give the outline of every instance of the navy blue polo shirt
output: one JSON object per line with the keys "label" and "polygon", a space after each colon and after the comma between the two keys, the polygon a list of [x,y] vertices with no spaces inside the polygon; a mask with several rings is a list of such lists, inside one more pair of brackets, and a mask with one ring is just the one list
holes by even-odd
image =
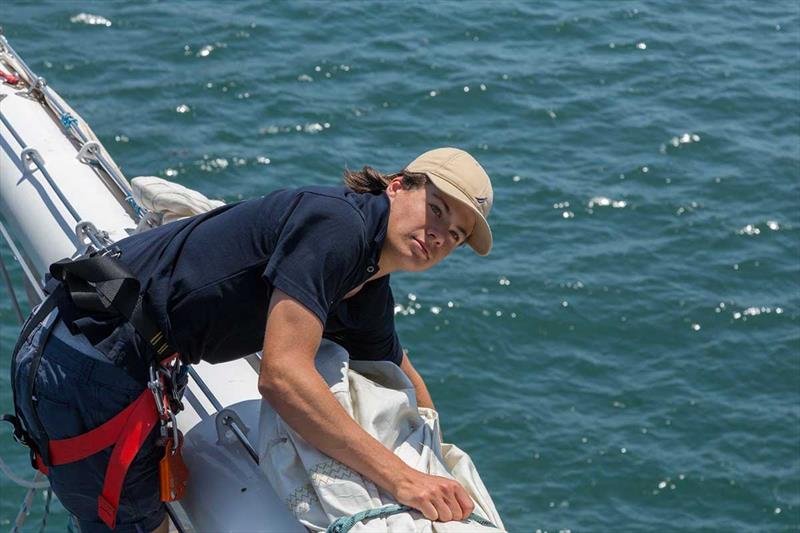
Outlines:
{"label": "navy blue polo shirt", "polygon": [[[365,284],[355,296],[344,300],[346,294],[378,272],[378,261],[387,230],[389,203],[385,194],[356,193],[345,187],[308,187],[276,191],[262,198],[227,205],[210,212],[176,222],[118,241],[122,260],[142,282],[146,305],[171,343],[187,362],[207,361],[213,363],[232,360],[262,349],[269,301],[275,287],[305,305],[324,325],[324,336],[342,345],[354,359],[389,360],[399,365],[403,354],[394,326],[394,302],[387,275]],[[115,360],[123,353],[135,353],[144,358],[147,349],[127,324],[85,316],[68,322],[69,329],[82,331],[96,347]]]}

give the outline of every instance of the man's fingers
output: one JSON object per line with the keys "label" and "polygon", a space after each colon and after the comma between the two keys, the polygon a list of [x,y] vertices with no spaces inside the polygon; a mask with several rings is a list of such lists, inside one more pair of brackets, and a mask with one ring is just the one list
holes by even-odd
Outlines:
{"label": "man's fingers", "polygon": [[474,503],[471,498],[463,488],[460,488],[460,490],[456,490],[455,495],[458,501],[458,503],[462,512],[461,520],[467,519],[474,509]]}
{"label": "man's fingers", "polygon": [[439,515],[434,505],[429,502],[423,502],[419,509],[418,509],[423,515],[426,519],[433,521],[437,520]]}
{"label": "man's fingers", "polygon": [[453,513],[450,507],[444,498],[438,498],[434,501],[438,514],[437,518],[439,521],[446,522],[453,520]]}
{"label": "man's fingers", "polygon": [[451,520],[462,520],[463,510],[455,496],[453,496],[452,499],[447,499],[446,502],[448,504],[451,511]]}

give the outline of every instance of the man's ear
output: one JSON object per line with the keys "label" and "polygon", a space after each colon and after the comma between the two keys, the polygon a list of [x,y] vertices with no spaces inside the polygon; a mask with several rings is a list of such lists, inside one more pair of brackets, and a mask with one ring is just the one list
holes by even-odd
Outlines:
{"label": "man's ear", "polygon": [[386,190],[387,194],[390,198],[394,198],[399,190],[403,190],[402,180],[403,180],[402,176],[398,176],[391,181],[388,185]]}

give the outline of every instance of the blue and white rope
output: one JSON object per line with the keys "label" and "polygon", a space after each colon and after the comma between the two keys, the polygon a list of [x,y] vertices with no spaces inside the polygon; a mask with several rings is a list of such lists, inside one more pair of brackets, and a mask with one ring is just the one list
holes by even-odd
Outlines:
{"label": "blue and white rope", "polygon": [[68,130],[72,126],[78,125],[78,120],[69,113],[67,112],[63,112],[60,118],[60,121],[65,130]]}
{"label": "blue and white rope", "polygon": [[[366,510],[347,517],[341,517],[337,519],[326,529],[326,533],[346,533],[359,522],[376,518],[385,518],[397,514],[412,511],[413,509],[404,505],[393,504],[379,508]],[[481,525],[498,529],[493,523],[473,513],[467,518]]]}

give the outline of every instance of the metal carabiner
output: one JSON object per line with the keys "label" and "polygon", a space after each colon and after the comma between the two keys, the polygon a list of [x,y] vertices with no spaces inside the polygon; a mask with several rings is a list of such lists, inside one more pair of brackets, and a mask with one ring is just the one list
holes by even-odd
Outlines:
{"label": "metal carabiner", "polygon": [[172,426],[172,449],[173,453],[179,449],[181,445],[181,437],[180,432],[177,426],[177,422],[174,414],[171,410],[167,412],[170,419],[170,423]]}
{"label": "metal carabiner", "polygon": [[150,366],[149,373],[150,378],[147,384],[148,389],[150,390],[154,397],[156,406],[159,416],[162,421],[166,418],[167,412],[163,400],[163,387],[159,376],[153,366]]}

